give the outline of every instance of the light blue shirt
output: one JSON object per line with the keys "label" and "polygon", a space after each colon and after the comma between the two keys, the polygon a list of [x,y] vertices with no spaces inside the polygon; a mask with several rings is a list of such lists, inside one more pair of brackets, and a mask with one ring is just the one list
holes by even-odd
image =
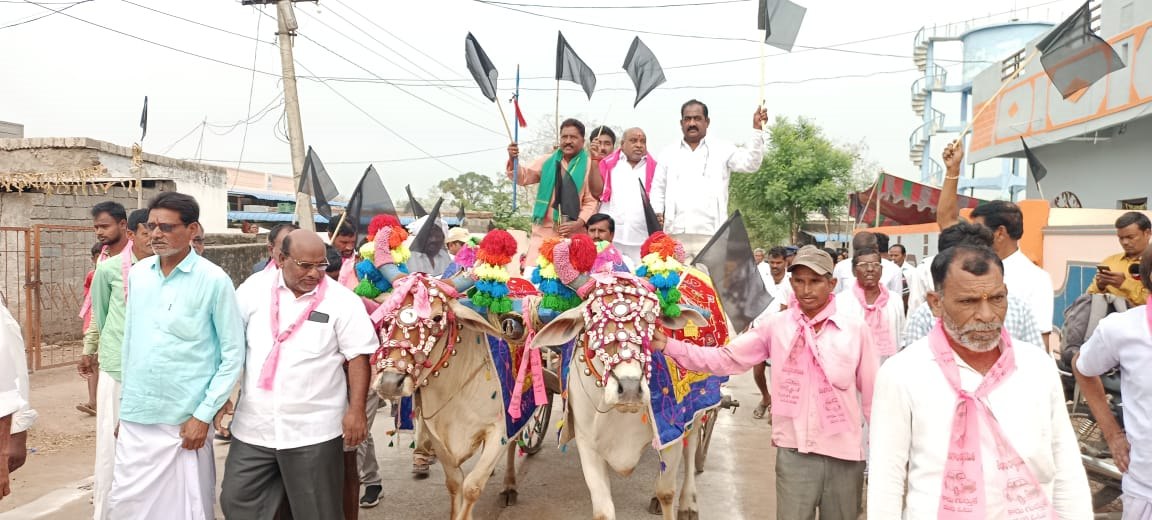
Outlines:
{"label": "light blue shirt", "polygon": [[140,261],[129,272],[129,293],[122,360],[122,397],[120,414],[121,420],[143,424],[181,425],[192,417],[209,424],[225,402],[238,378],[244,359],[244,326],[241,320],[231,279],[222,269],[191,251],[166,278],[162,272],[157,255]]}

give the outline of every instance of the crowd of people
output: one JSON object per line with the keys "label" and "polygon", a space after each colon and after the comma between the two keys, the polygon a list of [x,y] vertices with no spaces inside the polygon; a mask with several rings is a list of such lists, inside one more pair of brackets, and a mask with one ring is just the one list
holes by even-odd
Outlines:
{"label": "crowd of people", "polygon": [[[705,348],[657,335],[650,344],[686,368],[721,375],[752,371],[762,399],[752,416],[771,419],[775,455],[777,519],[856,519],[866,504],[870,518],[1091,518],[1092,502],[1059,376],[1048,348],[1053,318],[1052,280],[1020,250],[1024,216],[1011,201],[982,204],[963,222],[955,208],[955,183],[963,157],[960,147],[946,148],[947,179],[940,205],[937,255],[919,261],[884,234],[858,231],[849,250],[777,246],[754,254],[771,303],[755,323],[726,346]],[[355,518],[357,508],[380,504],[383,488],[370,429],[384,403],[369,390],[369,357],[380,345],[375,325],[355,292],[361,231],[347,222],[323,236],[282,224],[268,234],[267,255],[237,289],[223,270],[201,255],[204,235],[196,199],[167,191],[132,213],[112,201],[91,208],[98,244],[84,309],[84,355],[77,368],[90,385],[90,399],[77,407],[96,416],[94,519],[211,518],[218,499],[212,437],[230,444],[218,503],[227,518]],[[522,184],[538,184],[527,264],[547,238],[586,234],[617,249],[626,265],[636,266],[649,231],[643,206],[649,201],[664,230],[695,254],[726,220],[729,175],[760,168],[767,113],[757,108],[746,148],[708,137],[708,106],[693,99],[681,107],[682,140],[652,156],[643,129],[629,128],[617,143],[613,130],[565,119],[554,154],[521,162],[516,144],[508,147],[507,175]],[[1103,260],[1090,292],[1124,298],[1134,309],[1104,319],[1073,362],[1085,386],[1109,369],[1137,375],[1152,365],[1152,315],[1147,312],[1152,224],[1142,213],[1126,213],[1115,224],[1122,251]],[[1126,430],[1100,420],[1124,477],[1125,519],[1152,520],[1152,448],[1140,440],[1152,438],[1147,377],[1124,377]],[[37,415],[29,406],[27,373],[22,352],[0,366],[0,497],[8,493],[8,473],[23,463],[24,433]],[[468,232],[427,216],[409,227],[412,238],[426,225],[442,230],[443,252],[412,251],[407,269],[449,278],[467,275],[453,259],[473,240]],[[426,478],[436,453],[421,435],[413,459],[413,477]],[[557,182],[577,187],[579,210],[568,214],[556,202]],[[21,344],[18,323],[4,309],[5,344]]]}

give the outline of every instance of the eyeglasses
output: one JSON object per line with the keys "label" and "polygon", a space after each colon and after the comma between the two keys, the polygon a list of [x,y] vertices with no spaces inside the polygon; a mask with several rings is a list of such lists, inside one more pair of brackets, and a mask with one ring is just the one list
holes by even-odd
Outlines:
{"label": "eyeglasses", "polygon": [[166,223],[146,222],[145,227],[148,231],[153,232],[158,229],[165,234],[173,232],[178,227],[183,227],[186,225],[182,223],[171,224],[173,223]]}
{"label": "eyeglasses", "polygon": [[327,272],[330,265],[328,262],[315,263],[313,262],[302,262],[293,258],[289,257],[297,266],[306,271],[317,270],[321,272]]}
{"label": "eyeglasses", "polygon": [[856,264],[856,267],[861,269],[865,271],[874,270],[879,270],[882,268],[882,264],[879,262],[860,262]]}
{"label": "eyeglasses", "polygon": [[192,241],[193,243],[202,244],[204,243],[204,238],[202,237],[196,237],[192,239]]}

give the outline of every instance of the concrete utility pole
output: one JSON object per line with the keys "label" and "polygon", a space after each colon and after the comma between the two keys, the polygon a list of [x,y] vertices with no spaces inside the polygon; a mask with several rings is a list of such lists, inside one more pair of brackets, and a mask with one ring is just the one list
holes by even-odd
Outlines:
{"label": "concrete utility pole", "polygon": [[291,155],[296,202],[295,209],[295,217],[300,227],[311,231],[315,229],[313,217],[311,195],[299,192],[305,159],[305,145],[303,133],[292,47],[295,34],[298,24],[294,14],[293,3],[301,0],[242,0],[243,5],[276,3],[277,9],[278,29],[277,33],[281,59],[286,113]]}

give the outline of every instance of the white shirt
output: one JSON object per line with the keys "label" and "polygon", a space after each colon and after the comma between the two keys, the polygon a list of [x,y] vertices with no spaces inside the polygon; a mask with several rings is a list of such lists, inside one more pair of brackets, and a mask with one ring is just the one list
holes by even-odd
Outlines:
{"label": "white shirt", "polygon": [[784,275],[779,283],[775,282],[770,272],[770,268],[767,268],[767,264],[763,264],[766,268],[761,272],[768,294],[772,299],[768,308],[773,314],[781,311],[780,305],[788,305],[788,299],[791,294],[790,273],[785,271]]}
{"label": "white shirt", "polygon": [[278,286],[281,331],[290,326],[315,298],[315,290],[298,298],[286,287],[281,276],[252,277],[237,289],[238,306],[246,327],[247,355],[240,397],[231,429],[236,438],[250,444],[280,450],[318,444],[342,436],[342,422],[347,406],[347,384],[343,363],[361,355],[372,355],[380,344],[363,304],[355,294],[340,284],[328,279],[325,297],[314,312],[327,315],[327,323],[310,319],[303,322],[292,337],[282,345],[273,392],[259,388],[259,378],[265,361],[271,352],[273,341],[270,318],[270,298],[273,282]]}
{"label": "white shirt", "polygon": [[[0,340],[4,355],[0,355],[0,418],[15,414],[28,406],[27,397],[27,371],[24,353],[24,342],[20,331],[19,324],[13,317],[5,305],[0,304]],[[23,385],[19,384],[22,375]]]}
{"label": "white shirt", "polygon": [[732,172],[756,172],[763,162],[765,136],[762,131],[754,131],[746,148],[739,148],[730,143],[710,137],[703,138],[694,150],[683,141],[664,149],[659,155],[651,192],[651,202],[655,212],[664,214],[664,230],[671,235],[688,234],[713,235],[728,218],[728,184]]}
{"label": "white shirt", "polygon": [[906,271],[905,282],[909,288],[908,308],[907,311],[910,316],[919,306],[926,304],[926,295],[930,292],[934,292],[934,284],[930,269],[934,256],[926,258],[919,264],[910,271]]}
{"label": "white shirt", "polygon": [[1114,313],[1102,319],[1092,335],[1082,347],[1076,368],[1086,376],[1099,376],[1116,367],[1120,367],[1123,402],[1124,425],[1131,448],[1129,470],[1122,480],[1123,491],[1127,494],[1147,500],[1152,499],[1152,381],[1148,376],[1152,371],[1152,332],[1149,328],[1146,306],[1139,306],[1122,313]]}
{"label": "white shirt", "polygon": [[[902,297],[889,291],[889,298],[882,312],[883,316],[889,327],[888,331],[893,349],[899,350],[901,346],[901,335],[904,330],[905,317]],[[853,291],[849,290],[837,296],[835,300],[837,313],[855,317],[865,322],[865,311],[864,306],[857,298]],[[877,331],[869,329],[875,340]]]}
{"label": "white shirt", "polygon": [[614,243],[630,246],[641,246],[649,236],[643,208],[641,187],[646,177],[646,158],[642,158],[636,166],[632,167],[622,153],[620,159],[610,173],[612,180],[612,195],[610,201],[601,203],[600,212],[611,216],[615,224]]}
{"label": "white shirt", "polygon": [[[873,397],[867,517],[881,519],[935,519],[939,506],[957,396],[934,359],[925,337],[889,359],[879,370]],[[1060,519],[1091,519],[1093,514],[1087,479],[1080,458],[1079,446],[1068,416],[1062,387],[1054,361],[1045,350],[1017,341],[1014,345],[1017,370],[985,398],[986,402],[1008,441],[1019,454],[1046,493]],[[1004,492],[1007,483],[998,478],[996,447],[993,438],[981,422],[981,452],[987,504],[986,518],[1006,518]],[[956,356],[961,388],[973,393],[984,377]]]}
{"label": "white shirt", "polygon": [[1053,322],[1054,302],[1054,293],[1052,280],[1046,271],[1036,265],[1018,249],[1015,253],[1002,260],[1004,267],[1004,280],[1009,292],[1029,302],[1039,331],[1043,334],[1051,331]]}
{"label": "white shirt", "polygon": [[[880,280],[880,284],[884,285],[891,292],[899,296],[903,294],[903,278],[901,275],[901,268],[886,258],[881,258],[882,271]],[[857,282],[853,270],[852,263],[852,259],[848,258],[837,263],[834,268],[833,275],[837,282],[835,292],[839,294]]]}

